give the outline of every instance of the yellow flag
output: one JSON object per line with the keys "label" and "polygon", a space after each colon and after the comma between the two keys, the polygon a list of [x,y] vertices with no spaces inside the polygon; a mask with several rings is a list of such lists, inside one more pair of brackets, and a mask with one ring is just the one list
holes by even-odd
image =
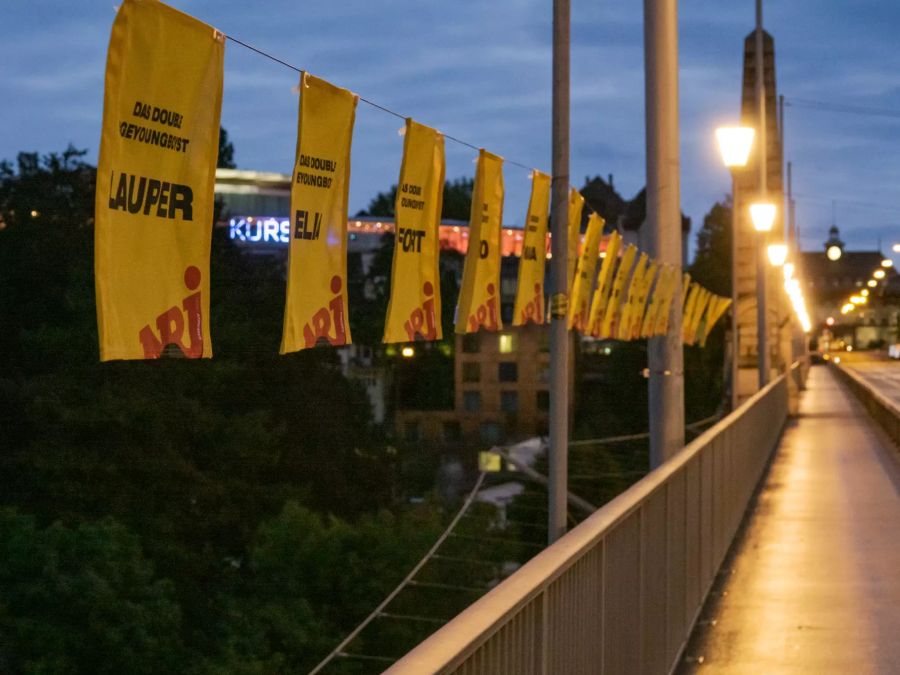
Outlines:
{"label": "yellow flag", "polygon": [[700,298],[702,289],[698,284],[692,282],[688,288],[687,297],[684,303],[682,318],[682,325],[683,343],[692,344],[690,334],[694,316],[695,309]]}
{"label": "yellow flag", "polygon": [[596,213],[592,213],[589,219],[584,241],[573,285],[568,316],[568,328],[583,331],[587,328],[589,305],[592,295],[603,228],[605,220]]}
{"label": "yellow flag", "polygon": [[222,90],[224,37],[211,27],[161,3],[123,0],[113,24],[106,67],[103,120],[95,197],[95,276],[101,360],[159,358],[166,349],[189,358],[211,357],[212,349],[209,334],[209,263]]}
{"label": "yellow flag", "polygon": [[568,282],[567,284],[568,294],[571,295],[578,256],[578,246],[580,234],[583,207],[585,202],[584,198],[578,190],[574,188],[570,188],[568,207],[567,278]]}
{"label": "yellow flag", "polygon": [[688,328],[688,344],[696,344],[701,326],[701,322],[704,316],[710,300],[714,297],[709,291],[704,288],[700,287],[699,293],[691,318],[690,324]]}
{"label": "yellow flag", "polygon": [[384,338],[386,343],[442,339],[439,261],[439,233],[445,169],[443,136],[435,130],[407,118],[403,157],[395,206],[395,243],[392,268],[391,296],[388,307]]}
{"label": "yellow flag", "polygon": [[668,267],[657,263],[654,263],[658,265],[658,272],[654,284],[648,285],[648,298],[649,302],[640,323],[639,333],[639,337],[646,338],[651,336],[651,332],[658,314],[660,302],[662,298],[662,288],[668,276]]}
{"label": "yellow flag", "polygon": [[351,343],[347,301],[347,216],[351,142],[358,96],[304,72],[301,76],[298,129],[291,193],[291,233],[283,332],[280,354],[289,353],[323,344],[339,346]]}
{"label": "yellow flag", "polygon": [[548,214],[550,197],[550,176],[535,170],[532,175],[532,189],[527,213],[522,255],[519,262],[518,279],[514,311],[513,326],[520,326],[529,323],[543,324],[545,316],[544,305],[544,286]]}
{"label": "yellow flag", "polygon": [[598,276],[597,285],[591,304],[588,323],[588,333],[596,337],[599,333],[601,320],[609,299],[615,265],[617,261],[622,239],[617,231],[613,231],[607,241],[606,249]]}
{"label": "yellow flag", "polygon": [[690,293],[692,287],[691,280],[691,275],[688,273],[684,273],[682,279],[682,286],[683,292],[681,298],[683,311],[688,301]]}
{"label": "yellow flag", "polygon": [[[674,267],[670,267],[670,275],[664,296],[660,304],[657,323],[654,334],[660,336],[667,335],[670,319],[673,311],[681,311],[680,307],[676,310],[671,309],[676,295],[679,291],[679,277],[678,270]],[[681,293],[682,303],[687,294],[690,275],[686,274],[682,278]]]}
{"label": "yellow flag", "polygon": [[713,301],[709,303],[705,319],[705,324],[703,328],[699,343],[701,347],[705,347],[707,339],[713,328],[720,318],[731,304],[731,299],[720,296],[714,296]]}
{"label": "yellow flag", "polygon": [[630,340],[631,328],[632,319],[635,311],[637,298],[640,292],[647,269],[647,264],[649,259],[646,253],[641,253],[635,265],[625,298],[620,318],[614,334],[619,340]]}
{"label": "yellow flag", "polygon": [[481,148],[479,154],[471,207],[468,246],[456,316],[455,333],[477,332],[481,327],[494,332],[502,328],[500,313],[500,251],[504,188],[502,170],[503,159]]}
{"label": "yellow flag", "polygon": [[611,290],[609,299],[604,313],[602,317],[598,337],[605,339],[613,337],[615,324],[620,304],[623,299],[625,285],[630,277],[637,254],[637,247],[632,244],[626,247],[620,259]]}
{"label": "yellow flag", "polygon": [[632,314],[632,319],[629,339],[637,339],[644,336],[642,334],[645,315],[648,311],[648,301],[650,293],[650,289],[657,276],[659,268],[658,263],[651,261],[645,272],[642,283],[635,301],[635,305]]}
{"label": "yellow flag", "polygon": [[674,282],[677,274],[673,266],[663,265],[660,271],[659,277],[653,290],[653,296],[651,305],[645,316],[644,325],[642,332],[642,337],[650,337],[658,335],[657,330],[660,323],[661,312],[668,311],[674,291]]}

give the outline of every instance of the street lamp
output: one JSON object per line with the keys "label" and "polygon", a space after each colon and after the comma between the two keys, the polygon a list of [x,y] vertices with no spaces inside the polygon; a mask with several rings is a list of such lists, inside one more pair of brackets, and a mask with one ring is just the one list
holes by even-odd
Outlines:
{"label": "street lamp", "polygon": [[874,279],[880,280],[884,278],[886,274],[884,270],[882,269],[878,269],[874,271],[873,275]]}
{"label": "street lamp", "polygon": [[724,165],[730,169],[732,180],[731,280],[732,284],[731,325],[731,361],[730,365],[731,393],[731,410],[738,408],[738,376],[739,334],[737,322],[738,299],[737,262],[739,219],[739,199],[737,177],[737,172],[747,164],[756,131],[752,127],[729,126],[718,128],[715,133]]}
{"label": "street lamp", "polygon": [[767,250],[769,261],[773,267],[781,267],[785,265],[788,251],[787,245],[780,243],[775,243],[768,246]]}
{"label": "street lamp", "polygon": [[826,255],[829,260],[834,262],[840,259],[842,255],[842,250],[840,246],[834,245],[830,245],[826,250]]}
{"label": "street lamp", "polygon": [[731,126],[716,128],[716,137],[724,165],[729,168],[741,168],[746,166],[752,146],[756,130],[750,127]]}
{"label": "street lamp", "polygon": [[771,203],[753,203],[749,208],[754,228],[757,232],[763,233],[771,231],[773,226],[776,214],[776,206]]}
{"label": "street lamp", "polygon": [[893,261],[890,259],[882,259],[881,264],[881,266],[885,268],[889,268],[893,266]]}
{"label": "street lamp", "polygon": [[900,253],[900,243],[894,243],[892,247],[892,251],[896,253]]}

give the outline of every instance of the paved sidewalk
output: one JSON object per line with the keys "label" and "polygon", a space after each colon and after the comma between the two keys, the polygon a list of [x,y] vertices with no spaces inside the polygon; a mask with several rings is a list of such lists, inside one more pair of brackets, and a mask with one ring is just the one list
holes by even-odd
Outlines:
{"label": "paved sidewalk", "polygon": [[900,674],[900,454],[826,366],[813,367],[801,403],[801,416],[788,425],[748,525],[726,562],[685,653],[686,658],[679,672],[745,674],[815,673]]}

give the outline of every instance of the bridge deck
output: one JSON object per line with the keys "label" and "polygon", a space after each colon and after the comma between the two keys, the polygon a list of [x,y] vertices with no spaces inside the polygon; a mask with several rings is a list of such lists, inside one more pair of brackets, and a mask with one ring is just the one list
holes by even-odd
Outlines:
{"label": "bridge deck", "polygon": [[801,416],[788,425],[747,526],[725,564],[690,642],[680,673],[900,673],[900,463],[896,449],[826,366],[812,369],[801,403]]}

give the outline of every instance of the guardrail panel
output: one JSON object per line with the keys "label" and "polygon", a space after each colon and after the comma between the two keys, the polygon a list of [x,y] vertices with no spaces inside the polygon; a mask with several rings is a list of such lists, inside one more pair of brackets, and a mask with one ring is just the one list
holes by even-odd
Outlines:
{"label": "guardrail panel", "polygon": [[644,503],[641,512],[641,537],[642,541],[641,556],[641,601],[642,673],[664,675],[667,671],[665,658],[666,654],[667,598],[668,561],[667,556],[667,490],[665,485],[651,494]]}
{"label": "guardrail panel", "polygon": [[713,575],[713,543],[712,520],[713,509],[712,458],[708,448],[699,455],[700,467],[700,582],[701,592],[705,592]]}
{"label": "guardrail panel", "polygon": [[603,654],[600,649],[603,625],[602,548],[596,547],[549,585],[546,596],[548,604],[547,625],[547,673],[569,673],[573,675],[598,673]]}
{"label": "guardrail panel", "polygon": [[666,491],[667,549],[666,553],[668,576],[666,611],[667,618],[666,641],[666,653],[667,663],[671,663],[676,657],[689,621],[686,605],[688,564],[687,557],[687,519],[686,472],[683,467],[668,482]]}
{"label": "guardrail panel", "polygon": [[693,458],[683,469],[685,474],[686,494],[685,546],[686,554],[686,609],[685,619],[688,624],[693,620],[695,609],[701,602],[701,593],[705,587],[701,580],[701,519],[700,456]]}
{"label": "guardrail panel", "polygon": [[604,665],[606,674],[640,673],[641,640],[640,633],[640,604],[641,562],[640,557],[641,541],[639,515],[637,509],[616,526],[605,539],[605,563],[604,614],[606,618],[604,629]]}
{"label": "guardrail panel", "polygon": [[782,376],[702,435],[674,457],[636,483],[528,563],[395,664],[389,674],[460,673],[468,675],[522,675],[554,673],[661,674],[672,671],[779,435],[787,414],[787,382]]}

